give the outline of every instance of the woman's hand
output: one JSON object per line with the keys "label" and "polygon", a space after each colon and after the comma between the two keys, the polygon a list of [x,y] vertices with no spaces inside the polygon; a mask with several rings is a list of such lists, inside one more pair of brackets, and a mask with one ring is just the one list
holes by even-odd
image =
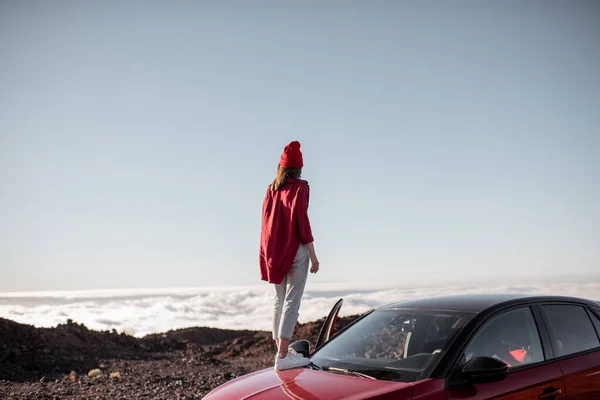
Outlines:
{"label": "woman's hand", "polygon": [[308,250],[311,263],[311,267],[310,272],[314,274],[315,273],[319,270],[319,262],[316,255],[314,247],[314,242],[311,242],[306,245]]}
{"label": "woman's hand", "polygon": [[319,268],[319,262],[317,258],[315,257],[316,258],[311,258],[311,265],[310,272],[314,274],[318,272]]}

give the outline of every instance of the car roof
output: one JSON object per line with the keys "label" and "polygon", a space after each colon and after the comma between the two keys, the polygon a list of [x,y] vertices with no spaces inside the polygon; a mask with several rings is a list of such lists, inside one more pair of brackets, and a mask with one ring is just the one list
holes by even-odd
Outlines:
{"label": "car roof", "polygon": [[473,294],[453,295],[423,298],[403,301],[394,303],[381,307],[381,309],[390,309],[394,308],[411,309],[421,309],[472,312],[479,313],[490,308],[504,305],[535,302],[550,302],[555,301],[583,303],[590,305],[597,305],[596,302],[586,299],[574,297],[549,295],[530,294],[518,293],[498,293],[494,294]]}

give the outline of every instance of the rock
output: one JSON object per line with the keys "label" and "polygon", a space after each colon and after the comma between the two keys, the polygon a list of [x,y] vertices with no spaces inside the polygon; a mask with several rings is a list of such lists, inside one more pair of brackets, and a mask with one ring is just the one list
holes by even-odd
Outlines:
{"label": "rock", "polygon": [[[128,399],[200,399],[217,386],[244,374],[271,367],[276,349],[269,331],[227,330],[200,327],[175,330],[164,333],[138,338],[113,331],[93,331],[73,321],[51,328],[37,328],[0,318],[0,399],[118,399],[121,393],[126,393]],[[322,321],[298,324],[293,340],[304,337],[314,343],[322,325]],[[338,318],[336,327],[341,328],[357,317]],[[75,371],[89,371],[87,375],[78,375]],[[109,379],[97,379],[104,375]]]}
{"label": "rock", "polygon": [[88,377],[93,378],[98,378],[102,376],[103,374],[101,370],[97,368],[96,369],[90,370],[88,373]]}

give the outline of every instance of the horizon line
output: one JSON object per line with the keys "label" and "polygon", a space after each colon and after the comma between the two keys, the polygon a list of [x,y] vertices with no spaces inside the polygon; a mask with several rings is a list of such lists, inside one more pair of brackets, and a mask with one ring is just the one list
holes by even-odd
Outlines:
{"label": "horizon line", "polygon": [[[521,277],[519,283],[504,281],[511,278],[490,276],[486,277],[473,277],[473,279],[457,278],[445,280],[432,280],[414,279],[410,283],[392,284],[365,284],[360,282],[342,281],[325,281],[313,282],[304,292],[311,292],[327,290],[391,290],[405,288],[415,288],[447,286],[456,286],[461,284],[494,283],[498,285],[509,284],[515,286],[557,283],[567,284],[580,283],[595,283],[593,282],[579,282],[583,278],[591,278],[600,279],[600,273],[591,273],[569,274],[560,274],[529,276]],[[107,297],[111,295],[124,296],[137,296],[147,294],[151,295],[196,293],[235,290],[268,290],[269,286],[265,281],[253,284],[222,285],[206,286],[141,287],[73,289],[43,290],[29,290],[0,292],[0,298],[21,297],[57,297],[68,298],[72,296],[79,297]],[[539,279],[543,282],[533,282]]]}

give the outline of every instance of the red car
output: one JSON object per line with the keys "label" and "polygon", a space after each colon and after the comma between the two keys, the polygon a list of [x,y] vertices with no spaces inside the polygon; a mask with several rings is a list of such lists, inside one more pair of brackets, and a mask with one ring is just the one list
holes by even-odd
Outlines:
{"label": "red car", "polygon": [[379,308],[361,317],[334,335],[335,321],[342,303],[340,299],[326,320],[312,354],[307,340],[296,341],[291,347],[311,358],[311,363],[308,367],[276,372],[271,368],[234,379],[216,388],[204,398],[208,400],[229,399],[295,399],[299,400],[334,399],[386,399],[409,400],[476,399],[506,399],[587,400],[600,399],[600,303],[572,297],[508,294],[504,295],[469,295],[429,298],[396,303]]}

